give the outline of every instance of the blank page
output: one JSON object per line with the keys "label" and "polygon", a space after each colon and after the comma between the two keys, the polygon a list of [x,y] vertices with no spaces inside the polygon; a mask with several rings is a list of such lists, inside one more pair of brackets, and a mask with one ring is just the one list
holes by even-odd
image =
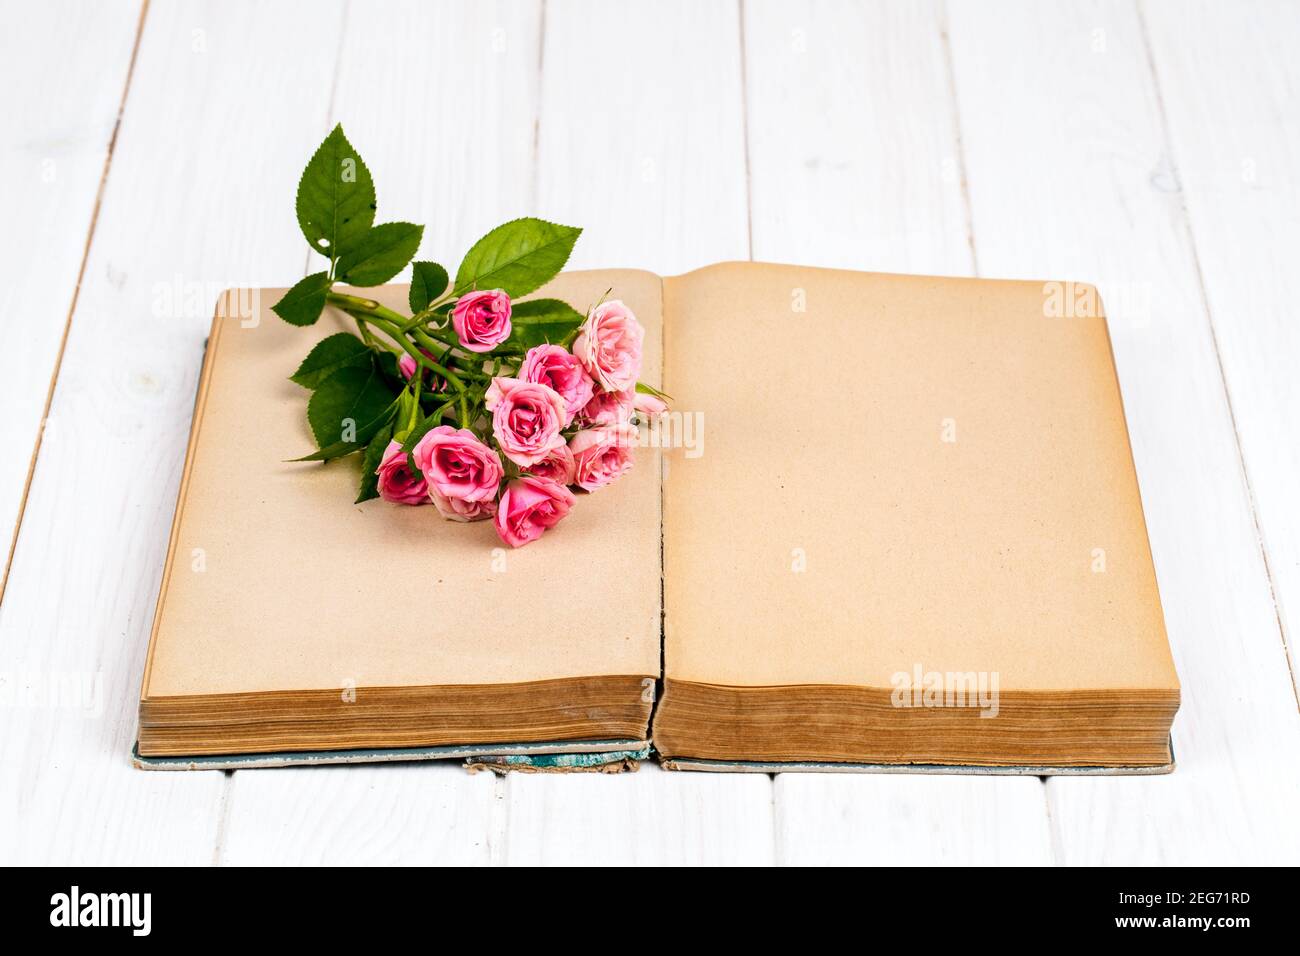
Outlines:
{"label": "blank page", "polygon": [[[355,506],[360,456],[323,465],[285,462],[315,449],[305,418],[308,392],[287,380],[316,340],[354,325],[332,309],[311,329],[292,328],[269,311],[284,290],[262,290],[252,328],[235,317],[217,319],[196,411],[196,431],[182,486],[143,690],[144,697],[336,688],[350,682],[360,687],[509,683],[568,677],[659,674],[660,484],[657,451],[641,448],[633,471],[619,483],[581,497],[564,521],[539,541],[515,551],[503,546],[489,521],[465,525],[442,519],[432,506],[410,507],[374,500]],[[612,287],[634,310],[647,329],[644,378],[657,382],[661,366],[661,282],[657,275],[632,270],[564,274],[539,293],[563,298],[582,311]],[[364,291],[393,307],[405,308],[406,286]]]}
{"label": "blank page", "polygon": [[665,280],[665,386],[679,412],[703,416],[702,455],[670,452],[665,487],[665,666],[668,679],[740,686],[832,684],[886,687],[898,671],[997,671],[1001,690],[1177,689],[1104,317],[1050,317],[1044,283],[895,276],[732,262]]}

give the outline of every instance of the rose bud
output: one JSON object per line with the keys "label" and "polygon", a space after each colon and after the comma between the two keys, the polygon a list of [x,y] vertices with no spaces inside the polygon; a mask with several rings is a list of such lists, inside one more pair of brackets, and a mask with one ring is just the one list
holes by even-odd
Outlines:
{"label": "rose bud", "polygon": [[567,445],[562,445],[547,454],[548,456],[528,467],[528,473],[537,477],[546,477],[564,485],[574,484],[574,477],[575,461],[572,453]]}
{"label": "rose bud", "polygon": [[425,478],[420,474],[412,474],[408,466],[407,456],[402,450],[401,442],[391,441],[385,450],[380,463],[375,472],[378,477],[377,489],[381,498],[390,502],[413,505],[426,503],[428,499],[428,490]]}
{"label": "rose bud", "polygon": [[447,497],[430,490],[429,497],[440,514],[448,520],[467,522],[480,520],[492,517],[496,513],[497,503],[495,499],[479,501],[468,501],[464,499]]}
{"label": "rose bud", "polygon": [[633,464],[633,451],[638,441],[638,432],[629,423],[599,427],[578,432],[568,443],[575,460],[574,483],[586,491],[593,491],[613,482],[630,470]]}
{"label": "rose bud", "polygon": [[651,418],[656,417],[668,411],[668,404],[655,395],[636,392],[633,397],[633,407],[643,421],[647,421]]}
{"label": "rose bud", "polygon": [[633,391],[619,392],[597,392],[587,404],[575,415],[575,423],[584,428],[595,426],[612,425],[629,422],[633,411]]}

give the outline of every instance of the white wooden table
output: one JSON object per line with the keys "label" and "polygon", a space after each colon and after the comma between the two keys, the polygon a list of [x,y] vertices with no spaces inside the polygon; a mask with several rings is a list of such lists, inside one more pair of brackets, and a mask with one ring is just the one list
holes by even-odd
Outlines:
{"label": "white wooden table", "polygon": [[[1300,3],[1141,2],[608,2],[392,3],[4,2],[1,36],[0,257],[0,559],[14,540],[0,614],[0,861],[45,863],[476,862],[1294,863],[1300,860],[1300,722],[1294,678],[1300,619],[1300,310],[1292,293],[1300,241]],[[212,301],[225,285],[285,285],[305,273],[309,254],[292,219],[292,194],[305,157],[339,120],[377,175],[381,214],[427,222],[424,252],[447,261],[496,222],[527,212],[586,226],[574,267],[636,266],[673,274],[719,260],[750,258],[882,271],[1093,280],[1104,291],[1183,703],[1173,731],[1179,769],[1169,778],[1063,778],[667,774],[650,765],[626,776],[470,776],[453,764],[151,775],[130,768],[138,687]],[[48,691],[81,680],[94,692],[91,713]]]}

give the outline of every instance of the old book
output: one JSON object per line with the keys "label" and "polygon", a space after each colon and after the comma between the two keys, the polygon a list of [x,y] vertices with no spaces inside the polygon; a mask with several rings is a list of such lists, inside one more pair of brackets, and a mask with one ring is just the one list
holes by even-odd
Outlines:
{"label": "old book", "polygon": [[[474,745],[582,742],[644,742],[660,670],[660,486],[655,452],[647,452],[616,490],[590,496],[542,546],[505,550],[489,522],[445,522],[432,508],[398,507],[376,500],[354,506],[359,456],[322,465],[286,462],[315,448],[305,420],[306,392],[288,379],[313,341],[354,326],[332,309],[311,329],[289,327],[269,310],[284,290],[227,293],[212,326],[142,687],[138,749],[143,757],[455,747]],[[661,282],[651,274],[620,271],[558,277],[546,293],[591,302],[614,285],[647,327],[645,377],[654,384],[661,364]],[[367,291],[393,307],[405,307],[405,286]]]}
{"label": "old book", "polygon": [[[1104,316],[1089,286],[905,277],[736,262],[668,279],[630,270],[564,274],[542,293],[585,303],[613,286],[648,328],[644,378],[672,394],[673,413],[649,427],[632,476],[590,496],[539,543],[506,553],[489,525],[451,525],[430,509],[350,504],[357,464],[291,465],[283,460],[312,449],[300,390],[286,379],[312,337],[347,327],[330,314],[310,331],[287,327],[268,311],[280,290],[264,290],[248,315],[219,316],[213,325],[142,691],[139,750],[145,758],[282,753],[391,755],[537,747],[552,751],[615,750],[651,737],[671,767],[794,764],[1163,769],[1178,696]],[[378,296],[399,305],[405,288],[389,287]]]}
{"label": "old book", "polygon": [[706,438],[699,457],[670,456],[665,493],[665,688],[653,724],[654,745],[667,758],[739,761],[1001,766],[1169,766],[1169,728],[1179,700],[1105,319],[1090,286],[883,275],[728,263],[665,281],[665,385],[678,406],[703,416]]}

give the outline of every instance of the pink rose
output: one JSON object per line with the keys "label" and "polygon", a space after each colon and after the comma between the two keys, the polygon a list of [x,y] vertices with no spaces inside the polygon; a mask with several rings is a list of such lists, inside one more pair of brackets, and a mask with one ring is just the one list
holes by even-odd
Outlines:
{"label": "pink rose", "polygon": [[[413,356],[404,351],[398,358],[397,364],[400,374],[409,381],[416,373],[417,369],[421,368]],[[448,388],[448,382],[440,376],[430,373],[432,381],[432,392],[446,392]],[[431,361],[436,361],[436,356],[421,347],[420,352]]]}
{"label": "pink rose", "polygon": [[493,413],[493,433],[503,453],[518,465],[528,467],[543,459],[554,449],[565,443],[560,431],[564,427],[566,412],[564,401],[550,386],[497,376],[485,393],[486,408]]}
{"label": "pink rose", "polygon": [[[404,351],[398,358],[398,367],[399,371],[405,379],[410,380],[416,373],[417,369],[422,368],[411,354]],[[419,350],[425,357],[431,361],[435,361],[435,356],[426,349],[420,348]]]}
{"label": "pink rose", "polygon": [[630,389],[635,385],[641,367],[644,330],[628,307],[620,299],[603,303],[592,310],[573,345],[573,352],[581,361],[591,375],[607,392],[621,392]]}
{"label": "pink rose", "polygon": [[509,483],[501,497],[495,519],[496,530],[503,541],[513,547],[519,547],[535,540],[565,517],[575,500],[574,496],[568,489],[551,479],[523,476]]}
{"label": "pink rose", "polygon": [[597,392],[587,404],[575,416],[576,423],[583,427],[619,424],[630,420],[633,408],[633,392],[628,391],[620,392]]}
{"label": "pink rose", "polygon": [[416,505],[428,502],[428,492],[426,480],[421,474],[412,475],[408,466],[407,456],[402,450],[401,442],[390,441],[375,472],[378,477],[377,489],[382,499],[395,503]]}
{"label": "pink rose", "polygon": [[569,485],[574,483],[574,474],[575,464],[574,457],[567,444],[552,450],[548,456],[528,467],[528,473],[534,476],[549,478],[563,485]]}
{"label": "pink rose", "polygon": [[519,378],[524,381],[549,386],[564,400],[566,409],[565,427],[571,422],[574,415],[591,400],[594,387],[591,377],[576,357],[559,345],[545,344],[529,349],[518,374]]}
{"label": "pink rose", "polygon": [[415,375],[418,364],[414,358],[409,354],[404,352],[398,359],[398,368],[401,375],[408,381]]}
{"label": "pink rose", "polygon": [[497,510],[497,503],[495,499],[479,501],[468,501],[464,499],[447,497],[430,490],[429,496],[439,513],[446,519],[463,522],[482,520],[493,516]]}
{"label": "pink rose", "polygon": [[657,396],[636,392],[633,397],[633,407],[643,419],[653,418],[668,411],[668,405]]}
{"label": "pink rose", "polygon": [[467,293],[459,298],[452,310],[452,323],[456,334],[462,346],[467,350],[481,353],[490,351],[508,338],[511,332],[511,304],[509,296],[501,289]]}
{"label": "pink rose", "polygon": [[484,502],[495,498],[504,472],[499,456],[467,429],[456,429],[449,425],[442,425],[434,428],[424,435],[412,450],[412,456],[428,483],[430,494],[470,502]]}
{"label": "pink rose", "polygon": [[580,431],[570,440],[569,447],[573,454],[575,462],[575,484],[587,491],[593,491],[616,480],[626,473],[633,465],[633,452],[638,440],[638,433],[634,427],[624,423]]}

